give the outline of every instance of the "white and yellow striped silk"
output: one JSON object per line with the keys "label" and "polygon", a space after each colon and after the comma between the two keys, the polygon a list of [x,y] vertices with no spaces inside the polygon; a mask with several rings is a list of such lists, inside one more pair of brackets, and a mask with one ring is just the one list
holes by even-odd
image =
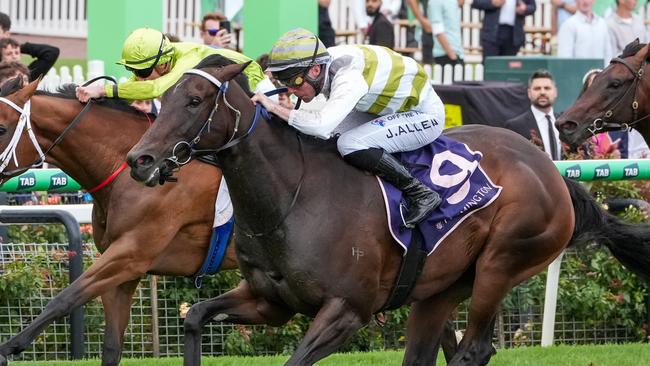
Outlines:
{"label": "white and yellow striped silk", "polygon": [[355,105],[357,110],[379,115],[383,115],[410,110],[419,104],[420,95],[427,81],[428,77],[421,65],[411,58],[403,56],[385,47],[365,45],[349,46],[362,51],[364,62],[363,75],[370,91]]}

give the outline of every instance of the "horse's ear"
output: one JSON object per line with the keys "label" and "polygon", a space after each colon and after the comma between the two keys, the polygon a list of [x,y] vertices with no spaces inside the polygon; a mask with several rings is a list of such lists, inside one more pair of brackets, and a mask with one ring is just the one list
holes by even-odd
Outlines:
{"label": "horse's ear", "polygon": [[[645,59],[646,61],[650,61],[650,43],[646,44],[645,43],[644,47],[647,48],[645,55]],[[638,41],[638,38],[637,39]]]}
{"label": "horse's ear", "polygon": [[221,78],[223,82],[228,81],[232,79],[236,76],[243,72],[243,70],[253,61],[249,61],[241,64],[232,64],[224,66],[222,69]]}
{"label": "horse's ear", "polygon": [[35,92],[42,77],[43,76],[38,76],[40,77],[31,82],[17,92],[16,95],[17,99],[21,102],[24,103],[31,98],[31,97]]}

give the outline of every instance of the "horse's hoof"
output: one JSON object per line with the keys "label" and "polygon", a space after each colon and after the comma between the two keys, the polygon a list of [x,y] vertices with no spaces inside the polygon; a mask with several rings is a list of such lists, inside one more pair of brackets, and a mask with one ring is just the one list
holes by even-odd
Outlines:
{"label": "horse's hoof", "polygon": [[8,362],[6,356],[0,354],[0,366],[7,366],[8,364]]}

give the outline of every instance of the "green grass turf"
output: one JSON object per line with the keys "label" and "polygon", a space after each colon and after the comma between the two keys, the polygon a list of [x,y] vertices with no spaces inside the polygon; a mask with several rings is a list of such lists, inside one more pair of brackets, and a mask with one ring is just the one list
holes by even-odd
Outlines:
{"label": "green grass turf", "polygon": [[[557,346],[548,348],[532,347],[501,350],[494,356],[488,365],[493,366],[650,366],[650,344],[626,344],[624,345],[567,346]],[[401,365],[403,351],[387,351],[381,352],[342,354],[335,354],[321,361],[316,365],[323,366],[340,366]],[[202,365],[209,366],[266,366],[281,365],[289,358],[285,356],[273,356],[271,357],[211,357],[203,359]],[[121,364],[125,366],[169,366],[182,364],[182,360],[178,358],[163,358],[159,359],[124,359]],[[10,365],[21,366],[93,366],[101,364],[98,359],[93,360],[58,362],[54,361],[40,362],[14,362]],[[438,362],[440,366],[445,364],[441,353]]]}

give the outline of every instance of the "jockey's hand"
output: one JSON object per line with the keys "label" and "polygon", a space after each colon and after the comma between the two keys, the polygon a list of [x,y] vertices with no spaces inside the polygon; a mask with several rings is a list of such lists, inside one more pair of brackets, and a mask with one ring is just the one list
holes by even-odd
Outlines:
{"label": "jockey's hand", "polygon": [[270,112],[274,112],[273,111],[277,105],[276,103],[263,93],[261,92],[257,92],[251,99],[254,104],[260,104],[266,109]]}
{"label": "jockey's hand", "polygon": [[93,98],[99,98],[105,96],[104,86],[100,85],[91,85],[85,87],[81,86],[76,88],[76,96],[78,100],[84,103]]}
{"label": "jockey's hand", "polygon": [[282,119],[286,121],[289,119],[289,115],[291,110],[281,106],[277,103],[261,92],[257,92],[251,99],[254,104],[260,104],[271,113],[275,114]]}

